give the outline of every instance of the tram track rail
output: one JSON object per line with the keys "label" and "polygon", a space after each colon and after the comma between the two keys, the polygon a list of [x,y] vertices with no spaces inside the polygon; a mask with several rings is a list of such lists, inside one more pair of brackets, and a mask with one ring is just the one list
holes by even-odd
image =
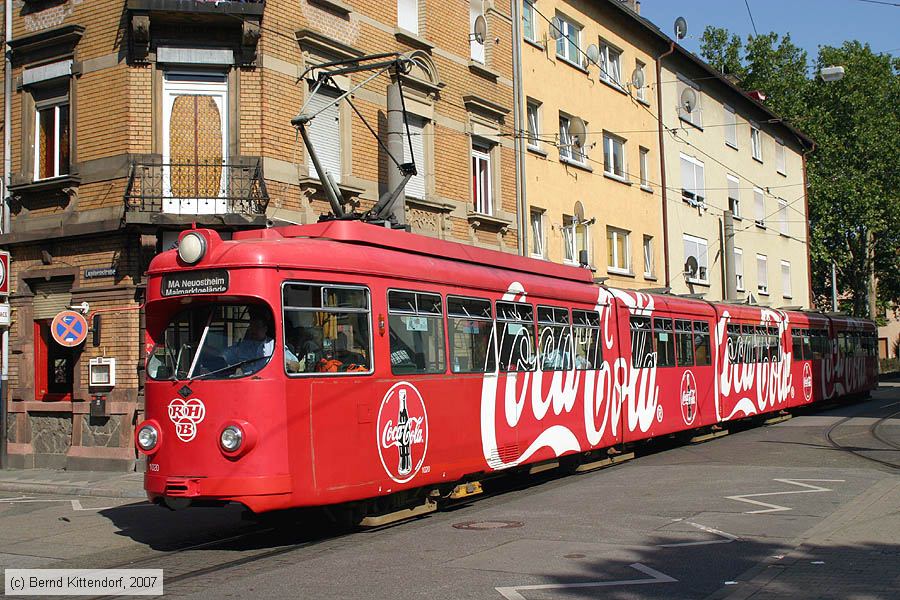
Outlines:
{"label": "tram track rail", "polygon": [[900,415],[900,409],[889,414],[879,418],[868,427],[868,436],[889,448],[862,448],[857,446],[845,445],[835,439],[835,431],[860,416],[854,415],[845,417],[833,424],[825,433],[825,438],[833,448],[849,453],[866,460],[896,470],[900,470],[900,462],[894,462],[871,456],[866,452],[876,452],[888,450],[900,450],[900,444],[886,438],[880,433],[880,429],[887,421]]}

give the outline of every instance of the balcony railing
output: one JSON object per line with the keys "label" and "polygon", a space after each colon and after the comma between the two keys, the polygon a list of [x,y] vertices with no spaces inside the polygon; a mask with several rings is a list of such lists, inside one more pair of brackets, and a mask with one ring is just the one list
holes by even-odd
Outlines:
{"label": "balcony railing", "polygon": [[195,215],[240,214],[248,216],[264,215],[269,201],[260,161],[246,164],[225,164],[217,162],[201,163],[149,163],[137,162],[132,164],[124,198],[126,212],[164,213],[183,215]]}

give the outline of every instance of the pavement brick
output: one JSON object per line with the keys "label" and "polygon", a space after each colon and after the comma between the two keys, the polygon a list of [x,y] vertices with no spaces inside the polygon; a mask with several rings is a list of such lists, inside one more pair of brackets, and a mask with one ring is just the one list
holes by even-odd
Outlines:
{"label": "pavement brick", "polygon": [[0,474],[0,491],[8,492],[54,494],[119,498],[145,498],[142,473],[86,472],[72,472],[35,469],[23,470],[1,469]]}

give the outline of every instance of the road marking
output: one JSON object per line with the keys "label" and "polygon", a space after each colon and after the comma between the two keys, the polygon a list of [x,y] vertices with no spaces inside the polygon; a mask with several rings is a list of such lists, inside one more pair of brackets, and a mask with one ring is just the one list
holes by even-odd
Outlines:
{"label": "road marking", "polygon": [[[737,540],[740,540],[739,536],[697,523],[689,521],[684,521],[685,523],[705,532],[720,536],[727,539],[691,542],[664,544],[658,545],[658,547],[681,547],[730,543]],[[679,518],[677,521],[681,521]]]}
{"label": "road marking", "polygon": [[0,499],[0,503],[16,504],[29,503],[47,503],[58,502],[69,503],[73,511],[93,511],[95,512],[115,508],[114,506],[84,508],[79,500],[55,499],[34,499],[33,497],[23,496],[23,497],[8,499]]}
{"label": "road marking", "polygon": [[526,600],[520,591],[537,590],[555,590],[600,587],[622,586],[678,582],[676,579],[640,563],[634,563],[628,566],[649,576],[651,579],[640,579],[562,584],[546,584],[495,588],[506,600]]}
{"label": "road marking", "polygon": [[795,479],[777,478],[772,480],[782,483],[802,487],[808,489],[761,493],[730,496],[725,498],[765,507],[767,507],[763,509],[745,512],[744,514],[759,514],[793,510],[793,508],[751,499],[752,498],[764,497],[780,495],[826,492],[833,491],[832,489],[809,484],[801,482],[843,482],[846,480],[820,479]]}

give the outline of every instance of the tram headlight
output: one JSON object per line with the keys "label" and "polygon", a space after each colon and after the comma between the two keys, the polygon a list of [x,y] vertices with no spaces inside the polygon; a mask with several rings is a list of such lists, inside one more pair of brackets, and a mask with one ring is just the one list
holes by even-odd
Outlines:
{"label": "tram headlight", "polygon": [[157,429],[153,426],[149,424],[146,424],[139,429],[137,436],[137,441],[138,445],[143,451],[148,452],[154,449],[158,442],[159,437]]}
{"label": "tram headlight", "polygon": [[243,442],[243,432],[237,425],[230,425],[222,431],[220,438],[220,443],[223,449],[228,452],[234,452],[238,450]]}
{"label": "tram headlight", "polygon": [[198,232],[191,232],[186,234],[180,239],[177,252],[180,259],[184,262],[191,265],[195,264],[201,260],[205,254],[207,249],[207,243],[205,237]]}

